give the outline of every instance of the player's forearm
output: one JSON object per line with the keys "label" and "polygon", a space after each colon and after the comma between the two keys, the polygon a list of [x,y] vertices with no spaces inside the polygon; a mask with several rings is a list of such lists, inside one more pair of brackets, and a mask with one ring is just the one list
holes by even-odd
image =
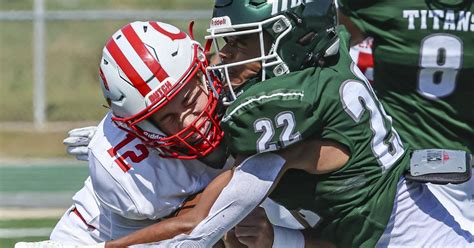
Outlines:
{"label": "player's forearm", "polygon": [[228,231],[252,211],[266,196],[270,192],[273,185],[284,168],[285,160],[279,155],[268,153],[251,156],[235,169],[229,183],[219,196],[212,207],[208,216],[188,235],[182,235],[171,240],[166,241],[165,246],[178,246],[182,244],[191,245],[198,247],[210,247],[216,242]]}
{"label": "player's forearm", "polygon": [[171,238],[182,233],[188,233],[199,223],[199,219],[189,218],[191,216],[186,216],[182,216],[176,217],[157,223],[123,237],[119,239],[106,242],[105,248],[118,248],[127,247],[132,245],[139,244],[155,242]]}
{"label": "player's forearm", "polygon": [[150,243],[172,238],[177,235],[184,233],[190,233],[208,214],[213,204],[222,190],[230,180],[232,176],[232,171],[226,171],[214,179],[206,188],[203,192],[198,202],[194,208],[184,214],[164,220],[116,240],[110,241],[106,243],[106,248],[110,248],[125,247],[136,244]]}

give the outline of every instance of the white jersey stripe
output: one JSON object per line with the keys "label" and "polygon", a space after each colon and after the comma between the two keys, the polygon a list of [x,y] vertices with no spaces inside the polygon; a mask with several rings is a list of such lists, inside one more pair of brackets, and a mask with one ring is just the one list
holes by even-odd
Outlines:
{"label": "white jersey stripe", "polygon": [[250,99],[242,103],[238,106],[232,111],[228,114],[222,119],[222,122],[225,122],[232,118],[233,113],[234,114],[242,108],[256,101],[260,101],[264,99],[269,99],[275,97],[295,96],[303,97],[304,96],[304,92],[294,92],[290,93],[276,93],[269,95],[265,95],[255,98]]}

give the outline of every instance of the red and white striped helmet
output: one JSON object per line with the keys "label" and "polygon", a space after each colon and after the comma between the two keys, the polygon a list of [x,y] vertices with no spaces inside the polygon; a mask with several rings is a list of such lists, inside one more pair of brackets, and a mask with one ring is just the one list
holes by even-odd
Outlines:
{"label": "red and white striped helmet", "polygon": [[[101,86],[105,97],[113,113],[113,121],[121,128],[136,135],[146,144],[158,149],[161,155],[167,157],[185,159],[193,159],[207,155],[219,144],[223,137],[223,133],[219,126],[217,113],[218,97],[221,90],[221,84],[219,80],[205,71],[208,63],[200,45],[186,34],[173,26],[165,23],[149,21],[151,22],[133,22],[123,27],[112,36],[104,47],[100,67]],[[203,112],[196,118],[192,124],[177,133],[167,135],[146,119],[159,110],[175,97],[184,86],[200,71],[202,74],[202,79],[208,90],[208,102]],[[203,125],[210,125],[210,129],[206,126],[206,133],[202,133]]]}

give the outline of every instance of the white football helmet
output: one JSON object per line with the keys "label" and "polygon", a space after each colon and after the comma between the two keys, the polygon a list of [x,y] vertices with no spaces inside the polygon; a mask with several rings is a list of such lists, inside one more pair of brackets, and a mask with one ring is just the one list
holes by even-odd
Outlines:
{"label": "white football helmet", "polygon": [[[223,133],[219,126],[218,113],[218,96],[221,90],[221,83],[216,77],[206,72],[208,64],[206,57],[200,45],[186,34],[173,26],[165,23],[149,21],[151,22],[133,22],[123,27],[111,36],[103,50],[103,56],[100,63],[100,77],[102,82],[101,86],[107,102],[113,113],[113,121],[121,128],[136,135],[146,144],[158,149],[162,156],[183,159],[193,159],[205,156],[213,150],[222,140]],[[194,121],[191,125],[174,134],[166,134],[147,119],[174,98],[181,89],[196,75],[202,75],[201,79],[208,92],[208,101],[205,109]],[[208,125],[202,133],[203,125]]]}

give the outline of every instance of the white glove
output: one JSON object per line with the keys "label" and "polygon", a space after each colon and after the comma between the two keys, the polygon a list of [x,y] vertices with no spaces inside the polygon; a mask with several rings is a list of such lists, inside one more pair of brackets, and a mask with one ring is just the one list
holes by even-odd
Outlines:
{"label": "white glove", "polygon": [[60,241],[46,240],[47,241],[31,242],[19,242],[15,244],[15,248],[104,248],[105,246],[105,242],[92,245],[88,245],[84,246],[67,244]]}
{"label": "white glove", "polygon": [[81,128],[73,129],[68,132],[68,137],[62,141],[67,147],[67,154],[75,156],[77,160],[88,161],[88,151],[87,147],[97,130],[97,126],[90,126]]}

